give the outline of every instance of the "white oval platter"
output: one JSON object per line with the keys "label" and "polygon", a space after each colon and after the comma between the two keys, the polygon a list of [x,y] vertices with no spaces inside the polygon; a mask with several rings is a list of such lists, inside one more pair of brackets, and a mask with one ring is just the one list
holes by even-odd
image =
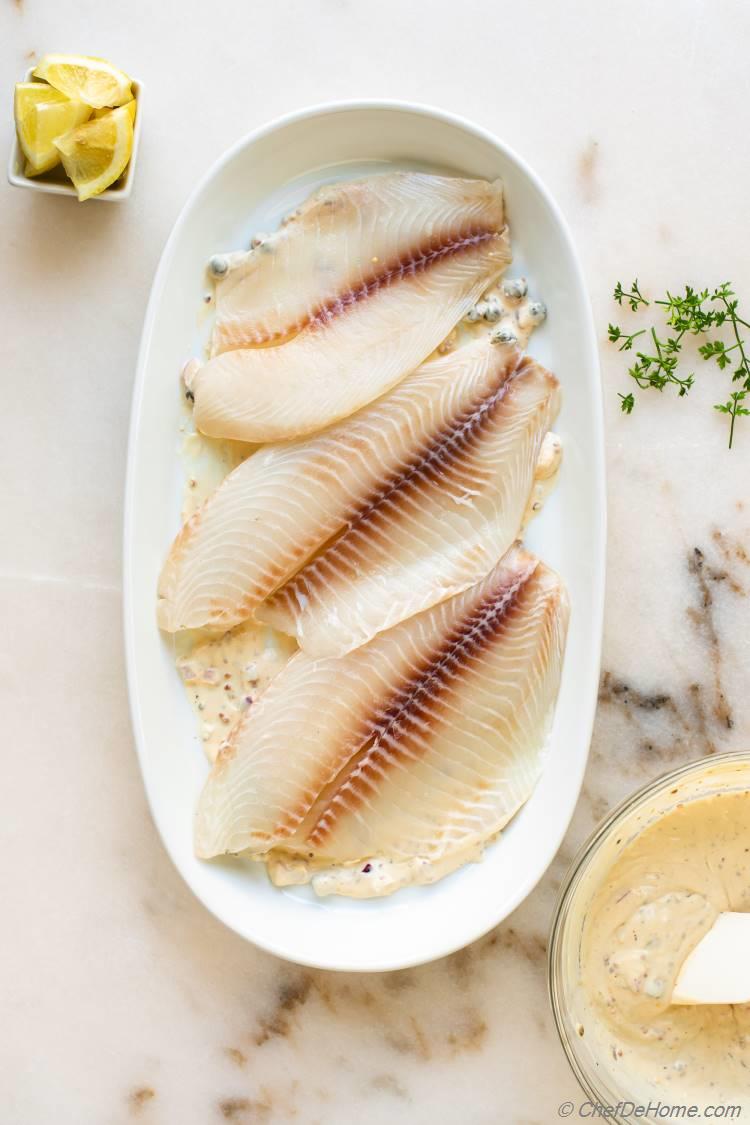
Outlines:
{"label": "white oval platter", "polygon": [[[132,408],[124,536],[124,607],[128,678],[135,738],[149,803],[166,849],[186,882],[210,911],[239,934],[268,951],[301,964],[350,971],[388,970],[426,962],[460,948],[498,924],[527,896],[553,859],[575,807],[587,758],[598,687],[604,587],[605,493],[601,395],[596,342],[583,277],[570,236],[553,198],[523,161],[492,135],[448,113],[431,108],[392,102],[358,102],[317,107],[291,115],[246,137],[218,161],[190,196],[168,240],[153,284],[144,327]],[[213,253],[246,246],[253,232],[272,229],[319,184],[392,167],[412,168],[504,180],[514,253],[511,277],[524,273],[551,310],[547,323],[532,337],[531,354],[558,374],[563,386],[563,410],[556,428],[564,441],[564,461],[558,487],[527,535],[527,544],[562,574],[571,596],[572,614],[562,682],[543,775],[530,800],[478,864],[470,864],[432,886],[407,889],[383,899],[356,901],[335,897],[318,900],[308,888],[277,889],[268,881],[263,865],[236,859],[206,863],[193,857],[192,816],[207,769],[191,709],[174,666],[172,645],[156,628],[155,595],[158,572],[179,520],[182,479],[177,452],[181,405],[178,378],[184,359],[199,352],[203,336],[197,315],[206,286],[205,265]]]}

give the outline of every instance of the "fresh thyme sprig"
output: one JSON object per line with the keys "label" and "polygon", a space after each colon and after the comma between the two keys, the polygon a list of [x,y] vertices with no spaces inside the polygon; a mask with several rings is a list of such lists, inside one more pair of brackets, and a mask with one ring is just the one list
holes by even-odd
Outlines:
{"label": "fresh thyme sprig", "polygon": [[633,342],[636,338],[645,333],[645,329],[641,330],[629,335],[622,332],[620,328],[610,323],[608,327],[608,337],[611,342],[619,342],[618,351],[624,351],[632,349]]}
{"label": "fresh thyme sprig", "polygon": [[614,298],[618,304],[622,305],[623,299],[627,300],[632,311],[636,311],[640,304],[645,306],[649,306],[649,301],[642,296],[639,289],[638,280],[636,279],[632,282],[630,291],[624,289],[621,283],[617,281],[614,292]]}
{"label": "fresh thyme sprig", "polygon": [[[675,295],[667,292],[664,298],[653,301],[653,305],[664,309],[665,323],[672,333],[660,336],[653,325],[649,331],[654,350],[636,352],[636,361],[627,371],[640,389],[653,388],[660,391],[672,384],[680,397],[687,395],[694,383],[695,373],[681,374],[677,368],[685,335],[703,336],[723,328],[728,328],[730,337],[728,341],[713,335],[697,348],[704,361],[714,360],[721,371],[733,366],[732,384],[740,384],[730,393],[726,402],[715,404],[714,409],[729,416],[730,422],[728,446],[732,448],[736,422],[739,417],[750,415],[750,403],[746,404],[750,390],[750,346],[742,336],[741,327],[750,330],[750,324],[738,314],[739,303],[730,283],[726,282],[711,291],[707,289],[698,290],[686,285],[684,293]],[[641,293],[637,278],[627,290],[618,281],[614,290],[614,299],[621,307],[624,300],[634,312],[651,304]],[[635,339],[647,333],[646,328],[629,334],[616,325],[608,324],[608,339],[622,351],[631,350]],[[623,412],[630,414],[636,405],[633,391],[619,395]]]}

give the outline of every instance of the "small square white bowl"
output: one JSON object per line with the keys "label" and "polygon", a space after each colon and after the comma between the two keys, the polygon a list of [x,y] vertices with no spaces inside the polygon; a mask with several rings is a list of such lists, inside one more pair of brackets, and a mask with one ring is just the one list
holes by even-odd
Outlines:
{"label": "small square white bowl", "polygon": [[[39,177],[27,177],[24,172],[25,159],[15,131],[8,164],[7,178],[11,185],[41,192],[67,196],[77,199],[77,194],[73,185],[64,175],[60,165]],[[143,86],[138,80],[132,79],[133,94],[136,100],[136,112],[132,154],[123,174],[114,184],[91,199],[109,202],[120,202],[126,200],[131,194],[140,139],[142,116],[142,98]],[[33,67],[25,75],[24,81],[31,81],[33,77]]]}

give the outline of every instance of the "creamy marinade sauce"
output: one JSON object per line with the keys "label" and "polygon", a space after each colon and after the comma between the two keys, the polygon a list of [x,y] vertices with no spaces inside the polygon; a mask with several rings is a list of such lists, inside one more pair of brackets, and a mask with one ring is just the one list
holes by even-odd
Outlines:
{"label": "creamy marinade sauce", "polygon": [[[247,622],[220,636],[203,630],[175,636],[173,641],[177,668],[196,717],[200,739],[207,757],[212,763],[241,714],[250,707],[297,649],[295,640],[263,625]],[[482,846],[475,846],[468,853],[452,857],[448,864],[432,864],[420,857],[408,861],[372,860],[365,873],[359,866],[331,867],[317,873],[294,859],[270,856],[267,862],[270,878],[280,886],[312,879],[317,895],[341,892],[350,897],[365,897],[411,884],[418,870],[424,883],[426,866],[431,866],[429,881],[436,880],[467,861],[480,859]],[[497,343],[517,342],[524,349],[534,329],[547,318],[545,303],[530,298],[526,278],[498,280],[435,351],[446,354],[481,333],[489,333]],[[208,438],[194,429],[189,401],[185,401],[181,455],[186,479],[182,512],[183,522],[190,517],[233,469],[258,448],[244,443]],[[522,528],[540,511],[557,478],[562,452],[560,437],[550,432],[544,439]],[[226,272],[226,254],[212,258],[208,266],[209,279]],[[212,311],[212,293],[205,294],[203,316]],[[251,242],[251,248],[262,248],[262,234]]]}
{"label": "creamy marinade sauce", "polygon": [[582,930],[577,1006],[578,1031],[607,1069],[636,1102],[657,1099],[684,1105],[741,1104],[750,1110],[750,1005],[671,1006],[670,996],[681,964],[723,911],[750,911],[750,789],[702,796],[679,805],[646,828],[620,853],[587,907]]}

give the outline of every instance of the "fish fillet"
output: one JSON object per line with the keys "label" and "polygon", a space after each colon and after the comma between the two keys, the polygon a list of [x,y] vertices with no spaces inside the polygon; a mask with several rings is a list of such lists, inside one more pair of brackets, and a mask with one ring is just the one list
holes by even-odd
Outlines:
{"label": "fish fillet", "polygon": [[195,424],[207,435],[256,442],[284,440],[315,431],[348,415],[388,390],[429,355],[511,261],[501,184],[397,172],[325,188],[273,237],[246,256],[232,257],[217,290],[217,318],[210,360],[204,365],[190,364],[184,377],[195,399]]}
{"label": "fish fillet", "polygon": [[259,620],[295,637],[310,656],[342,655],[417,612],[463,590],[485,575],[517,538],[534,479],[542,441],[559,409],[560,393],[557,379],[529,358],[513,366],[486,337],[464,348],[461,362],[440,360],[428,366],[432,372],[453,368],[453,380],[437,379],[436,396],[441,405],[432,427],[424,433],[401,470],[350,520],[347,529],[256,612]]}
{"label": "fish fillet", "polygon": [[296,572],[320,547],[371,508],[373,501],[386,496],[429,449],[440,448],[440,440],[472,407],[519,367],[521,354],[514,346],[481,342],[425,362],[389,393],[351,418],[309,438],[263,447],[234,470],[177,535],[160,575],[158,613],[160,626],[169,631],[206,627],[226,630],[253,615],[261,603]]}
{"label": "fish fillet", "polygon": [[195,825],[195,848],[201,858],[242,851],[258,857],[285,855],[311,865],[352,865],[384,857],[391,861],[422,860],[423,882],[431,865],[445,865],[496,835],[529,796],[541,771],[544,744],[558,688],[567,622],[567,599],[559,578],[533,556],[514,546],[480,583],[404,622],[343,657],[314,659],[298,652],[233,731],[210,774],[200,798]]}

